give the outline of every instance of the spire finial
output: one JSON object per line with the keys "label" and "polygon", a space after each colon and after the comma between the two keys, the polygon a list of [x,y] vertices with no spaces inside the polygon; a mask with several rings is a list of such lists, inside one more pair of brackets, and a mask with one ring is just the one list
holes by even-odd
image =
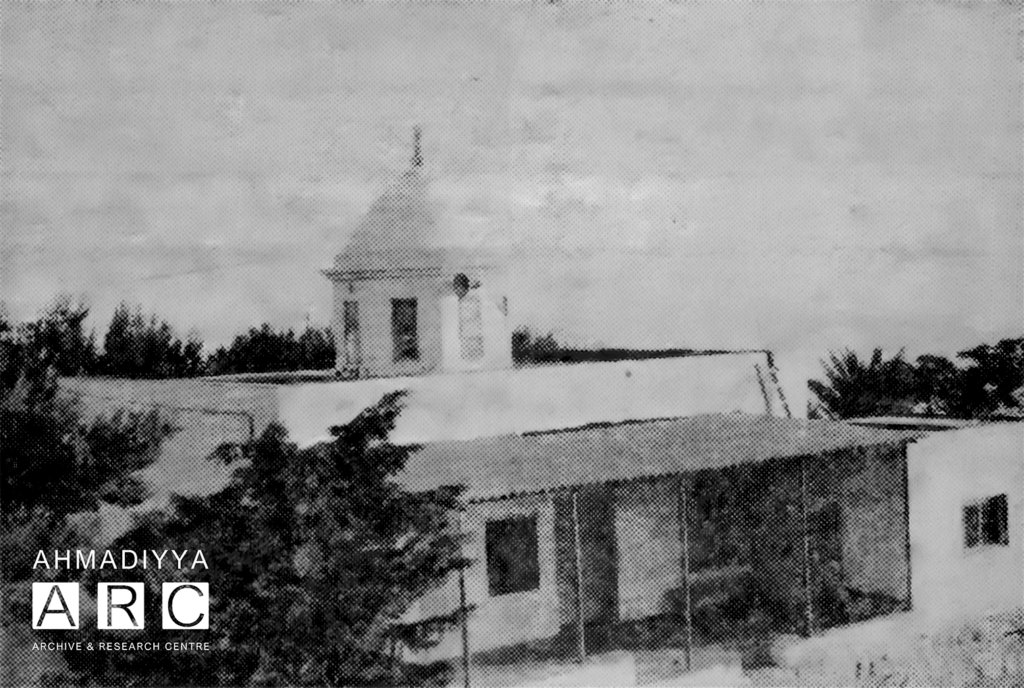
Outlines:
{"label": "spire finial", "polygon": [[417,124],[413,129],[413,146],[412,167],[418,167],[422,166],[421,141],[421,128]]}

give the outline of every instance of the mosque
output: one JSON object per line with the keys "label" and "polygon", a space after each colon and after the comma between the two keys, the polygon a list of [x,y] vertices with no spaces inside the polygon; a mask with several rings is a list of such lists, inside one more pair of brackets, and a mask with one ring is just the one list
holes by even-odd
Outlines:
{"label": "mosque", "polygon": [[474,668],[530,657],[575,657],[656,641],[685,649],[685,664],[698,663],[703,648],[771,633],[810,633],[910,608],[912,598],[908,447],[921,433],[791,417],[769,351],[643,357],[564,365],[513,365],[508,312],[515,286],[494,256],[455,245],[434,197],[417,130],[410,163],[347,231],[347,244],[324,273],[333,288],[332,326],[337,348],[335,370],[183,380],[66,380],[64,384],[97,404],[156,406],[172,410],[185,430],[146,474],[164,492],[201,493],[216,490],[227,479],[204,456],[223,441],[241,441],[278,421],[301,446],[326,439],[328,427],[349,421],[390,391],[405,390],[408,396],[391,441],[423,445],[397,480],[410,491],[465,485],[464,509],[452,518],[465,536],[464,555],[474,563],[412,607],[400,621],[425,626],[462,610],[460,627],[437,630],[433,647],[412,657],[422,661],[461,657],[466,678]]}

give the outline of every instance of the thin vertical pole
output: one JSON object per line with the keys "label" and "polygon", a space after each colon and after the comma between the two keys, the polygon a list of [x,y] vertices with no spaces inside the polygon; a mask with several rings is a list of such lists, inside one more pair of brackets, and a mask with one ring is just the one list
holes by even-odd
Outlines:
{"label": "thin vertical pole", "polygon": [[[460,565],[458,571],[458,575],[460,602],[462,656],[463,682],[464,688],[470,688],[469,644],[467,604],[465,582],[464,566]],[[457,520],[460,554],[462,553],[462,522],[463,510],[459,509]]]}
{"label": "thin vertical pole", "polygon": [[692,599],[690,573],[689,540],[689,483],[683,476],[678,480],[679,502],[679,513],[682,550],[682,561],[684,592],[684,619],[686,635],[685,654],[685,661],[686,671],[691,671],[692,665],[693,632],[692,623]]}
{"label": "thin vertical pole", "polygon": [[806,456],[800,456],[801,501],[801,511],[803,555],[803,570],[802,574],[805,609],[805,627],[804,632],[805,636],[810,636],[813,628],[813,613],[811,591],[810,556],[810,542],[808,520],[808,494]]}
{"label": "thin vertical pole", "polygon": [[904,538],[906,565],[906,598],[905,607],[908,611],[912,609],[912,585],[910,523],[909,500],[909,448],[907,444],[902,444],[900,454],[903,466],[903,501],[904,523]]}
{"label": "thin vertical pole", "polygon": [[581,664],[586,658],[583,583],[581,541],[578,500],[578,490],[574,489],[572,493],[572,509],[576,573],[577,611],[577,622],[578,660]]}

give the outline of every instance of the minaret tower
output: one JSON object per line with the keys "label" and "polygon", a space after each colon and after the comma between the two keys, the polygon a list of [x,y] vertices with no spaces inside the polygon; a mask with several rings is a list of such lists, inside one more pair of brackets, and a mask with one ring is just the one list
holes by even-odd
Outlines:
{"label": "minaret tower", "polygon": [[390,185],[352,229],[346,248],[336,256],[333,267],[323,273],[333,282],[333,310],[332,327],[337,350],[336,370],[345,378],[389,377],[511,367],[511,339],[507,324],[507,299],[496,283],[496,270],[480,254],[450,245],[450,222],[444,221],[442,209],[432,200],[424,167],[420,127],[414,127],[411,166]]}

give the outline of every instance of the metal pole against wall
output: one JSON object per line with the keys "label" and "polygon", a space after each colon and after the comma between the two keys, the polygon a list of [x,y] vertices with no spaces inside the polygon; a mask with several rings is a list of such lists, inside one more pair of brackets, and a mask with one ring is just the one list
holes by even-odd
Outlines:
{"label": "metal pole against wall", "polygon": [[804,634],[810,636],[813,629],[813,614],[811,590],[810,557],[810,542],[808,510],[807,460],[805,456],[800,456],[800,460],[801,502],[801,512],[803,552],[803,588],[805,605],[804,616],[805,625]]}
{"label": "metal pole against wall", "polygon": [[908,611],[912,609],[912,584],[910,522],[909,501],[909,448],[907,444],[903,444],[900,452],[903,466],[903,501],[904,523],[904,546],[906,562],[906,598],[905,607]]}
{"label": "metal pole against wall", "polygon": [[684,592],[684,619],[686,636],[685,653],[685,661],[686,671],[690,671],[692,667],[693,632],[692,623],[692,598],[690,574],[689,539],[689,484],[685,478],[681,477],[678,482],[679,500],[679,514],[682,550],[682,561]]}
{"label": "metal pole against wall", "polygon": [[[467,604],[465,582],[464,566],[459,565],[458,574],[460,605],[462,656],[463,682],[464,688],[470,688],[469,644]],[[457,515],[457,524],[460,554],[462,553],[462,522],[463,512],[461,508]]]}
{"label": "metal pole against wall", "polygon": [[577,608],[577,620],[578,660],[581,664],[586,658],[583,585],[582,558],[578,498],[578,490],[574,489],[572,493],[572,512],[574,541],[576,576]]}

